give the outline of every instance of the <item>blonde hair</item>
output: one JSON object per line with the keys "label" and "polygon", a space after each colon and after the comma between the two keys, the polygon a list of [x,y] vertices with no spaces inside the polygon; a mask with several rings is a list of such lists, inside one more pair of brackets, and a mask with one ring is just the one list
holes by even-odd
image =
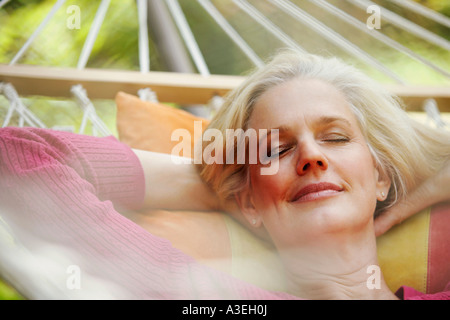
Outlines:
{"label": "blonde hair", "polygon": [[[379,204],[376,213],[392,205],[399,199],[405,196],[408,190],[432,175],[436,174],[450,156],[450,137],[448,133],[418,123],[411,119],[402,107],[398,99],[384,88],[355,68],[346,64],[335,58],[327,58],[290,51],[286,51],[279,54],[263,68],[258,70],[248,77],[244,83],[228,94],[223,105],[211,121],[208,128],[218,129],[225,136],[226,129],[248,129],[248,124],[255,103],[263,93],[271,88],[295,78],[321,80],[334,86],[343,93],[359,122],[360,128],[365,137],[376,163],[391,180],[392,184],[387,200]],[[200,175],[222,199],[227,199],[248,186],[248,164],[224,163],[207,164],[203,162],[200,166]],[[236,151],[223,140],[210,143],[221,143],[224,155]]]}

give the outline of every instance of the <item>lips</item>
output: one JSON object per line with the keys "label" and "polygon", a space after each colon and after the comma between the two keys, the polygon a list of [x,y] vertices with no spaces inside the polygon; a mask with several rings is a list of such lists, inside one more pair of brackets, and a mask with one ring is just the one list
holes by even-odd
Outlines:
{"label": "lips", "polygon": [[325,182],[320,183],[310,184],[303,188],[298,192],[296,194],[291,201],[294,202],[298,202],[311,201],[335,195],[344,189],[332,183]]}

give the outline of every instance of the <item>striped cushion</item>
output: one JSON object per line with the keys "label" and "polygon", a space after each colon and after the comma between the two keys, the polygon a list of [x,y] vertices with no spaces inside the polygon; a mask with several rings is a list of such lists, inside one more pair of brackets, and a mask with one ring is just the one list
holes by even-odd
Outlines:
{"label": "striped cushion", "polygon": [[400,286],[405,285],[425,293],[435,293],[443,290],[445,286],[450,280],[450,204],[442,204],[427,209],[415,215],[378,238],[378,252],[380,265],[387,283],[392,291],[396,291]]}
{"label": "striped cushion", "polygon": [[427,285],[426,293],[433,293],[442,291],[447,283],[450,282],[450,203],[433,207],[431,213],[429,231],[428,256]]}

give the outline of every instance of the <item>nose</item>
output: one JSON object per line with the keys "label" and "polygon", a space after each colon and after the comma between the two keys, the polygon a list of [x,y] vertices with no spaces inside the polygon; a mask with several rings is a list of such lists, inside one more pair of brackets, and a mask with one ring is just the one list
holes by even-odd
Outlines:
{"label": "nose", "polygon": [[327,170],[328,166],[328,161],[326,157],[320,148],[320,146],[312,139],[301,142],[301,148],[299,148],[300,153],[296,168],[297,174],[301,176],[305,175],[310,172],[315,173],[319,171],[323,171]]}

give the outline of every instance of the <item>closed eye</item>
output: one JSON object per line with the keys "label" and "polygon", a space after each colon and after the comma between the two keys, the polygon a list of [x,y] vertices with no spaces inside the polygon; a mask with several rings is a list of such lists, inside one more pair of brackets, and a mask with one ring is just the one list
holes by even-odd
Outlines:
{"label": "closed eye", "polygon": [[350,138],[346,136],[339,134],[330,134],[332,135],[327,135],[321,139],[325,142],[336,143],[340,143],[349,142],[350,140]]}
{"label": "closed eye", "polygon": [[284,154],[290,150],[292,148],[288,145],[282,145],[281,147],[275,148],[271,150],[269,155],[267,155],[271,158],[274,158],[282,156]]}
{"label": "closed eye", "polygon": [[335,139],[325,139],[322,141],[328,142],[341,143],[351,141],[347,138],[337,138]]}

